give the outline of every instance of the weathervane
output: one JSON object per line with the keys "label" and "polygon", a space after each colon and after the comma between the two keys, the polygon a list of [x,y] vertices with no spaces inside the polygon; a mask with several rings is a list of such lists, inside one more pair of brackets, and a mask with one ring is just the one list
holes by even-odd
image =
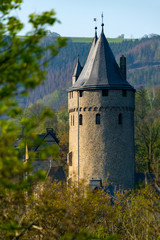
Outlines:
{"label": "weathervane", "polygon": [[103,19],[104,15],[103,17],[103,11],[101,15],[102,21],[102,25],[101,23],[102,28],[102,32],[103,32],[104,22],[103,24]]}

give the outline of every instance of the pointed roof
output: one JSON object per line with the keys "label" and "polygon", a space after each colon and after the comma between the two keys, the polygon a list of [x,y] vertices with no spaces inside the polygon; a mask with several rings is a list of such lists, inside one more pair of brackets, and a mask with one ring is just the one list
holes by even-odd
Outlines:
{"label": "pointed roof", "polygon": [[77,61],[72,77],[79,77],[80,74],[82,70],[82,67],[79,61],[79,55]]}
{"label": "pointed roof", "polygon": [[62,166],[54,166],[56,167],[51,167],[51,169],[49,169],[48,176],[46,177],[50,177],[50,178],[52,182],[54,181],[58,181],[58,182],[60,181],[65,182],[66,180],[66,176]]}
{"label": "pointed roof", "polygon": [[53,144],[57,144],[57,145],[59,144],[59,140],[58,140],[54,131],[53,132],[53,128],[47,128],[46,131],[46,133],[40,134],[36,136],[38,137],[40,141],[39,141],[37,146],[34,147],[34,151],[36,152],[39,151],[39,147],[40,147],[45,143],[47,143],[49,145]]}
{"label": "pointed roof", "polygon": [[74,90],[83,89],[81,90],[90,89],[129,89],[134,90],[134,88],[125,80],[115,59],[111,49],[107,40],[103,32],[103,25],[102,27],[102,31],[100,36],[98,40],[96,35],[95,35],[85,64],[83,69],[78,79],[75,83],[69,90]]}

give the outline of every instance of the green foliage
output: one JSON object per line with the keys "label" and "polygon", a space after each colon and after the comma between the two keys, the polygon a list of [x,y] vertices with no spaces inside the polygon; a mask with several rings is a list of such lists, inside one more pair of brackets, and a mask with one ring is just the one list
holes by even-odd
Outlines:
{"label": "green foliage", "polygon": [[[46,177],[46,173],[42,171],[26,176],[26,173],[31,173],[33,161],[36,155],[35,151],[30,151],[30,159],[24,162],[24,157],[20,156],[20,152],[26,145],[33,146],[39,142],[35,137],[38,126],[42,131],[49,124],[55,123],[58,138],[59,136],[61,147],[62,145],[67,153],[68,129],[68,115],[66,107],[61,107],[59,112],[56,113],[53,109],[50,110],[39,103],[32,106],[23,113],[18,106],[14,98],[27,93],[29,89],[33,89],[45,79],[45,67],[52,55],[57,55],[59,49],[65,45],[65,39],[59,38],[50,44],[39,44],[46,40],[43,38],[46,34],[45,28],[46,23],[52,25],[57,21],[54,11],[45,12],[41,15],[31,14],[29,20],[33,27],[32,31],[25,38],[20,38],[16,35],[23,29],[23,24],[15,17],[11,16],[11,10],[18,9],[23,1],[19,0],[2,0],[0,6],[1,21],[0,26],[0,101],[0,194],[0,239],[53,239],[57,240],[62,239],[146,239],[158,239],[160,230],[159,221],[160,198],[155,188],[150,186],[136,190],[135,192],[117,193],[113,199],[102,190],[93,193],[81,185],[78,189],[74,186],[69,187],[61,184],[40,181]],[[137,135],[137,149],[141,149],[144,154],[143,162],[147,162],[147,167],[153,169],[154,161],[159,164],[159,130],[160,128],[158,116],[159,112],[159,97],[152,95],[152,99],[143,91],[141,96],[137,97],[137,101],[144,105],[137,109],[137,127],[144,132],[146,137]],[[42,158],[51,155],[58,159],[58,149],[54,146],[53,148],[41,149],[40,154]],[[21,135],[25,136],[20,145],[16,144],[19,139],[20,132],[17,126],[23,126],[23,131]],[[15,121],[7,120],[6,115],[15,119]],[[51,115],[53,120],[48,120]],[[142,170],[146,171],[146,165]],[[123,50],[119,49],[119,53]],[[142,101],[144,96],[145,101]]]}
{"label": "green foliage", "polygon": [[58,89],[56,90],[52,93],[48,95],[47,95],[43,98],[38,100],[37,103],[41,103],[42,104],[50,107],[51,108],[55,108],[53,109],[59,110],[61,106],[67,103],[67,93],[66,88],[64,91],[63,89],[59,90]]}
{"label": "green foliage", "polygon": [[[96,236],[97,235],[89,234],[87,231],[83,231],[79,233],[68,233],[64,236],[59,239],[61,240],[101,240],[103,239]],[[105,240],[116,240],[117,238],[117,236],[115,235],[113,235],[106,238],[102,238]]]}
{"label": "green foliage", "polygon": [[[0,205],[1,207],[0,222],[1,235],[2,239],[11,239],[16,238],[17,231],[24,230],[24,226],[17,220],[26,210],[27,205],[26,200],[38,181],[44,179],[47,174],[42,171],[40,171],[35,174],[30,174],[32,172],[32,163],[35,156],[35,152],[30,150],[30,159],[24,163],[24,156],[20,155],[22,147],[24,149],[26,143],[33,145],[37,141],[33,129],[41,122],[55,113],[46,108],[40,113],[39,120],[34,115],[29,118],[22,116],[22,111],[15,101],[15,97],[28,94],[29,89],[33,89],[44,80],[46,75],[45,66],[51,58],[57,55],[60,48],[66,45],[66,39],[60,37],[50,44],[46,46],[41,46],[40,42],[47,33],[45,29],[46,25],[52,25],[56,22],[60,22],[56,19],[54,11],[44,12],[40,15],[32,14],[29,17],[29,21],[32,26],[32,31],[23,38],[18,37],[19,32],[23,29],[23,24],[14,16],[12,16],[12,10],[19,9],[22,2],[21,0],[2,0],[0,4],[0,16],[1,20],[0,27]],[[45,152],[41,153],[44,157],[49,153],[58,157],[58,148],[46,149]],[[23,136],[25,136],[24,141],[21,141],[21,146],[18,144],[20,132],[18,128],[20,125],[23,126]],[[8,120],[7,118],[18,118],[18,124],[15,124],[15,121]],[[45,51],[48,51],[48,58],[44,58]],[[28,177],[25,177],[26,173],[29,173]]]}
{"label": "green foliage", "polygon": [[[33,195],[27,201],[28,208],[25,209],[25,214],[19,215],[17,218],[17,222],[21,221],[24,229],[18,228],[16,237],[23,240],[36,239],[71,240],[85,239],[86,240],[92,239],[107,240],[112,240],[117,239],[121,240],[142,239],[158,239],[160,230],[159,218],[160,208],[159,195],[153,186],[142,187],[134,191],[127,191],[123,193],[120,191],[115,194],[115,198],[110,196],[102,190],[93,193],[83,186],[83,183],[78,190],[75,186],[67,187],[62,184],[52,183],[48,181],[38,185]],[[111,206],[111,199],[113,203]]]}
{"label": "green foliage", "polygon": [[160,169],[160,126],[159,105],[157,104],[159,101],[159,87],[156,88],[152,90],[154,91],[146,91],[148,90],[142,88],[137,92],[136,97],[135,123],[135,130],[136,152],[136,164],[137,172],[141,172],[145,173],[146,172],[159,173]]}

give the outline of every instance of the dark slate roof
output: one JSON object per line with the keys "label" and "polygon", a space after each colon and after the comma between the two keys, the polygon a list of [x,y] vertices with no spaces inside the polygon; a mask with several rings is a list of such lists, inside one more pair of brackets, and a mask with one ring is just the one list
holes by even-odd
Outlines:
{"label": "dark slate roof", "polygon": [[47,128],[46,131],[46,133],[40,134],[38,136],[39,140],[40,138],[41,140],[35,148],[34,146],[34,151],[37,151],[40,146],[41,146],[43,142],[52,143],[60,144],[59,143],[59,142],[58,138],[57,138],[55,133],[52,128]]}
{"label": "dark slate roof", "polygon": [[69,91],[78,90],[83,89],[81,90],[96,89],[104,89],[102,88],[111,89],[127,89],[134,90],[134,88],[125,80],[115,59],[111,49],[102,29],[102,33],[97,41],[96,35],[94,39],[85,64],[83,69],[78,79],[75,83],[69,90]]}
{"label": "dark slate roof", "polygon": [[79,56],[74,70],[74,71],[72,76],[75,77],[79,77],[80,74],[82,70],[82,67],[79,61]]}
{"label": "dark slate roof", "polygon": [[56,167],[51,167],[51,168],[48,174],[48,177],[50,177],[52,182],[55,181],[66,181],[66,176],[62,166],[58,166]]}

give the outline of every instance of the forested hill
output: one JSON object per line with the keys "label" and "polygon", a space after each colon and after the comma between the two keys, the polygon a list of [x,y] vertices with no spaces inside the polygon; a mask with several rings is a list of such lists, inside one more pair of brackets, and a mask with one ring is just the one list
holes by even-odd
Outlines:
{"label": "forested hill", "polygon": [[[35,102],[39,99],[45,98],[41,102],[49,102],[53,104],[55,108],[59,108],[59,106],[65,103],[67,98],[66,90],[70,85],[73,71],[76,61],[78,54],[80,59],[81,64],[84,65],[91,43],[83,42],[81,39],[81,42],[75,42],[70,39],[69,38],[67,46],[62,49],[61,50],[58,56],[51,60],[49,65],[47,69],[46,81],[40,86],[30,93],[30,97],[22,104],[27,105]],[[135,88],[139,88],[141,86],[151,86],[160,84],[160,37],[155,37],[151,38],[147,38],[132,40],[125,40],[117,41],[117,39],[111,41],[109,40],[110,46],[116,58],[118,62],[120,57],[123,53],[127,58],[127,70],[128,80]],[[46,36],[43,40],[41,44],[48,44],[55,39],[50,36]],[[46,55],[47,58],[47,52]]]}

